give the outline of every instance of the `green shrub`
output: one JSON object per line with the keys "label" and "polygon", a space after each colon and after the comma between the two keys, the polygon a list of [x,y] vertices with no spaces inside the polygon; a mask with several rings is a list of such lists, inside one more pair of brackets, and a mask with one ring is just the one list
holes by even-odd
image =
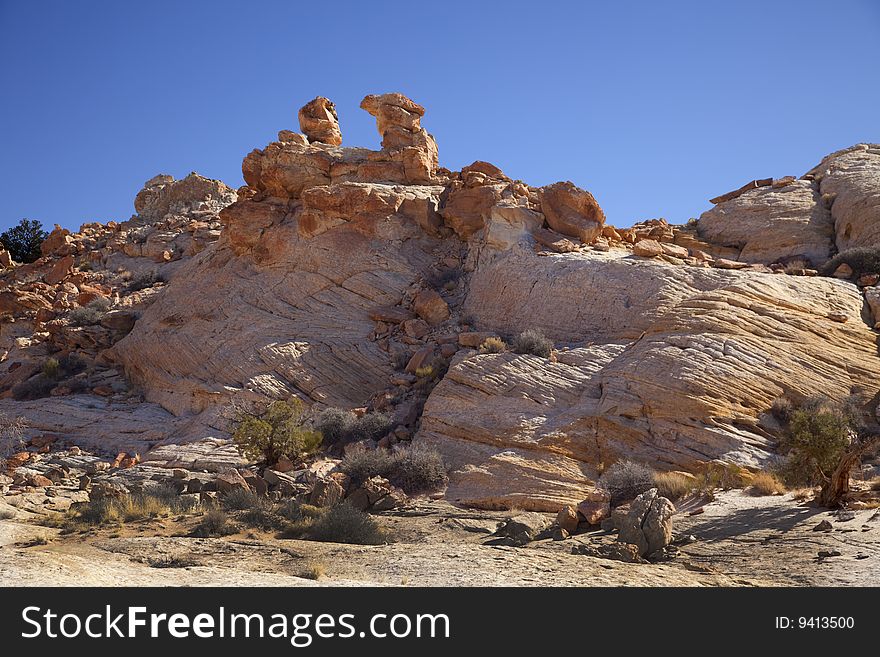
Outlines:
{"label": "green shrub", "polygon": [[784,482],[791,486],[813,486],[821,483],[832,474],[851,441],[851,436],[858,422],[852,409],[842,406],[815,400],[810,400],[792,413],[780,446],[787,455],[779,470]]}
{"label": "green shrub", "polygon": [[858,247],[849,249],[838,254],[826,263],[822,270],[823,275],[831,276],[841,264],[847,264],[852,268],[854,277],[858,277],[863,274],[872,273],[880,273],[880,247]]}
{"label": "green shrub", "polygon": [[515,353],[524,354],[530,354],[548,359],[553,349],[553,342],[544,336],[542,331],[534,329],[529,329],[514,337],[511,343],[511,348]]}
{"label": "green shrub", "polygon": [[378,545],[386,542],[386,537],[374,519],[367,514],[357,509],[346,502],[342,502],[329,509],[325,514],[314,520],[307,532],[307,537],[315,541],[369,545]]}
{"label": "green shrub", "polygon": [[383,449],[367,450],[359,449],[350,451],[341,462],[340,467],[353,481],[357,485],[374,476],[382,476],[410,495],[438,490],[447,482],[447,471],[441,455],[436,450],[420,447],[410,447],[393,451]]}
{"label": "green shrub", "polygon": [[244,412],[240,414],[237,425],[233,433],[233,442],[242,455],[252,460],[275,464],[282,455],[294,460],[316,450],[321,445],[322,437],[320,432],[307,429],[304,425],[305,419],[305,409],[301,400],[294,397],[287,401],[273,401],[262,414],[258,415]]}
{"label": "green shrub", "polygon": [[617,506],[636,497],[642,493],[655,487],[655,473],[651,468],[636,462],[624,459],[616,462],[609,467],[602,473],[597,482],[597,487],[610,493],[612,506]]}

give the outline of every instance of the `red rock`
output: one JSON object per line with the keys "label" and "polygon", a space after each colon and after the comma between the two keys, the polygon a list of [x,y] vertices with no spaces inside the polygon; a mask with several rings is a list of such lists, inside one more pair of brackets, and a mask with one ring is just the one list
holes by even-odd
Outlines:
{"label": "red rock", "polygon": [[413,308],[416,313],[429,324],[433,326],[439,325],[449,317],[450,313],[448,305],[436,291],[429,289],[421,291],[415,298],[413,304]]}

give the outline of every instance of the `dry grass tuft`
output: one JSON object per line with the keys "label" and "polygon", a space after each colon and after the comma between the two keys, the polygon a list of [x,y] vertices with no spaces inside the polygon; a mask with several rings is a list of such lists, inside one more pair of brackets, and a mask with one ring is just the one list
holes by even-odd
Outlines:
{"label": "dry grass tuft", "polygon": [[753,495],[764,496],[785,494],[786,490],[784,485],[774,474],[767,472],[758,472],[752,479],[749,490]]}
{"label": "dry grass tuft", "polygon": [[665,472],[655,474],[654,481],[660,495],[674,501],[681,499],[693,491],[697,484],[696,478],[685,473],[679,472]]}

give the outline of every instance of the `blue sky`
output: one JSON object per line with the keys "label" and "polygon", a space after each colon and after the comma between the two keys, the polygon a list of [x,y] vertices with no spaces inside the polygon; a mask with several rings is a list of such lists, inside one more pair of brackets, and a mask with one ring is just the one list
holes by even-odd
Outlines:
{"label": "blue sky", "polygon": [[0,229],[27,217],[75,228],[87,221],[129,218],[134,197],[145,180],[162,171],[180,178],[192,170],[235,186],[242,184],[240,164],[244,154],[273,140],[279,129],[297,129],[296,109],[319,94],[337,103],[345,145],[379,146],[374,120],[357,106],[365,94],[400,90],[428,108],[422,124],[438,139],[441,164],[455,170],[477,159],[493,162],[511,176],[538,185],[569,179],[594,193],[614,225],[655,217],[681,222],[709,208],[706,200],[757,177],[800,175],[830,151],[862,141],[880,142],[880,1],[811,2],[442,2],[164,2],[0,2],[0,177]]}

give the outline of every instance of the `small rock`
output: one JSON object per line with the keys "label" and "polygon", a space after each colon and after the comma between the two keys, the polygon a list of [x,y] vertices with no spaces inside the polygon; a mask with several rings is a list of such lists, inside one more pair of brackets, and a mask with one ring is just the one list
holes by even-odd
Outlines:
{"label": "small rock", "polygon": [[578,504],[577,509],[578,512],[589,525],[599,525],[603,519],[609,516],[611,512],[610,505],[610,494],[599,489],[595,489],[589,494],[587,498]]}
{"label": "small rock", "polygon": [[556,527],[553,531],[552,540],[559,541],[568,539],[571,535],[569,531],[564,528],[560,527]]}
{"label": "small rock", "polygon": [[414,299],[413,306],[414,312],[432,326],[439,325],[448,318],[450,314],[449,307],[439,294],[433,290],[427,289],[421,291]]}
{"label": "small rock", "polygon": [[572,505],[566,505],[557,513],[556,521],[558,526],[569,534],[574,534],[577,530],[578,525],[580,521],[577,510]]}
{"label": "small rock", "polygon": [[838,522],[848,522],[856,518],[856,512],[849,510],[840,510],[837,514],[837,518],[836,518]]}
{"label": "small rock", "polygon": [[843,262],[833,273],[833,277],[841,279],[851,279],[854,273],[851,266]]}
{"label": "small rock", "polygon": [[523,546],[535,539],[541,532],[548,528],[551,523],[544,515],[534,512],[525,512],[506,520],[499,528],[496,532],[497,536],[510,539],[510,544],[516,546]]}
{"label": "small rock", "polygon": [[822,559],[834,557],[841,556],[841,552],[837,550],[823,550],[818,552],[819,559]]}
{"label": "small rock", "polygon": [[813,528],[813,531],[820,532],[829,532],[833,530],[832,524],[827,520],[823,520]]}

